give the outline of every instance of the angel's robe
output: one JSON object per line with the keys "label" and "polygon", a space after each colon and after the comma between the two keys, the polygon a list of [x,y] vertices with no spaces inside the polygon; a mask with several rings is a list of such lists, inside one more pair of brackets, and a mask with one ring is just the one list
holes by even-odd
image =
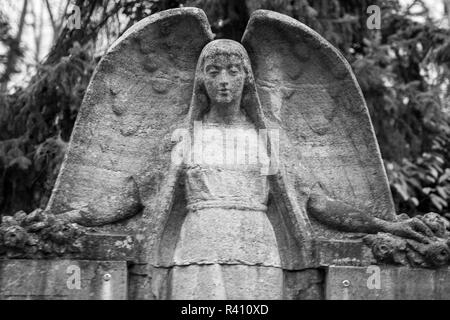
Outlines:
{"label": "angel's robe", "polygon": [[[267,176],[260,173],[265,161],[250,164],[248,153],[246,164],[226,160],[226,155],[233,151],[249,153],[256,152],[258,145],[258,139],[248,139],[248,148],[243,149],[236,146],[234,139],[228,135],[214,136],[204,133],[201,137],[201,150],[203,157],[193,157],[193,161],[185,164],[186,193],[188,212],[181,228],[174,256],[170,290],[172,299],[282,299],[283,275],[275,232],[267,216],[267,205],[269,185]],[[258,135],[254,128],[246,128],[246,133]],[[239,130],[242,126],[233,129]],[[225,128],[214,127],[220,130]]]}

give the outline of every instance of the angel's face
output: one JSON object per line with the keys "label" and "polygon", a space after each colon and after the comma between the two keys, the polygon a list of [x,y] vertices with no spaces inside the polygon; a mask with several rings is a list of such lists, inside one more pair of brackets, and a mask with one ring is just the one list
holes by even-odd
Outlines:
{"label": "angel's face", "polygon": [[224,105],[229,104],[236,101],[240,101],[242,95],[245,79],[245,74],[241,59],[238,56],[232,55],[219,54],[212,57],[207,57],[205,61],[204,70],[204,82],[207,93],[213,103]]}

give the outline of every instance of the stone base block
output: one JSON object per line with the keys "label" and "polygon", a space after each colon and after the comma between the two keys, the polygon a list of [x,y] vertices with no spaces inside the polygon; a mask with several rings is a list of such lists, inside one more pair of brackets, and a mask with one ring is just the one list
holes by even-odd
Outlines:
{"label": "stone base block", "polygon": [[127,263],[122,261],[98,261],[76,260],[0,260],[0,299],[16,300],[21,299],[47,299],[51,300],[62,299],[78,300],[115,299],[127,299]]}
{"label": "stone base block", "polygon": [[346,266],[331,266],[327,268],[327,273],[325,283],[325,295],[326,299],[337,300],[386,300],[444,299],[450,299],[450,269],[445,268],[436,270],[426,269],[416,269],[404,267],[382,266],[354,267]]}

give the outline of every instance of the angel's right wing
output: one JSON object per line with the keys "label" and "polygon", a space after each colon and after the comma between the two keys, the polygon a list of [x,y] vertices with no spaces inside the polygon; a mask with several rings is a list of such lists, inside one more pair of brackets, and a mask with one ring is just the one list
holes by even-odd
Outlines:
{"label": "angel's right wing", "polygon": [[[158,210],[157,203],[162,209],[165,205],[162,201],[163,184],[175,178],[176,173],[170,173],[172,144],[171,137],[175,130],[180,128],[188,113],[196,64],[202,49],[213,37],[204,11],[194,8],[179,8],[151,15],[134,25],[114,43],[98,65],[85,95],[73,132],[68,150],[46,211],[54,213],[85,211],[92,216],[80,221],[87,225],[103,225],[128,217],[139,208],[139,201],[150,210]],[[169,197],[173,190],[169,190],[165,198]]]}

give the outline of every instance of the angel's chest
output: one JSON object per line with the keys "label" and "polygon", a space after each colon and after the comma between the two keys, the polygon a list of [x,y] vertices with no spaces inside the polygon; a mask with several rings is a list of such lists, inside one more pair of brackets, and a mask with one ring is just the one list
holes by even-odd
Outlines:
{"label": "angel's chest", "polygon": [[260,137],[257,130],[250,128],[229,128],[207,127],[194,135],[193,145],[190,163],[194,165],[207,165],[205,166],[216,165],[223,166],[223,168],[238,169],[244,166],[258,167],[266,163],[268,159],[267,154],[267,150]]}

